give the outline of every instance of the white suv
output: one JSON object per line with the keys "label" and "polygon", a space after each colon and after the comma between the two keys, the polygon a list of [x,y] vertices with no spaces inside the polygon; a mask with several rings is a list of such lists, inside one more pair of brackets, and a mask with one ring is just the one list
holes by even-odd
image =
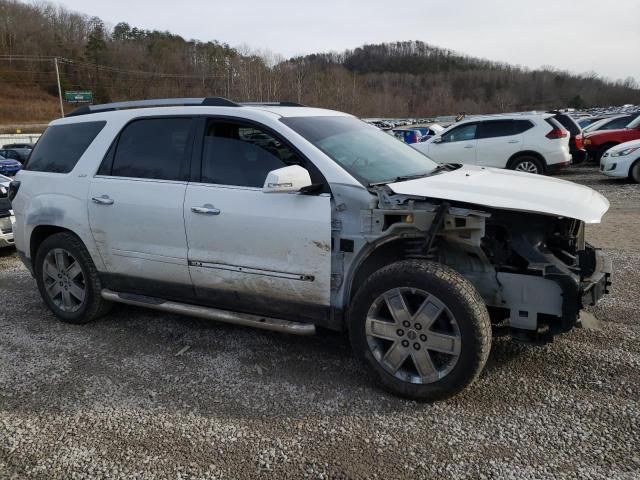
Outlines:
{"label": "white suv", "polygon": [[423,143],[414,144],[413,147],[440,163],[459,163],[511,169],[530,173],[547,174],[570,165],[571,157],[569,144],[570,134],[549,114],[532,113],[530,114],[510,114],[473,117],[457,123]]}
{"label": "white suv", "polygon": [[35,278],[44,302],[63,322],[84,323],[105,314],[114,302],[297,334],[313,334],[317,327],[348,331],[354,351],[381,384],[394,393],[418,399],[433,400],[453,395],[477,378],[489,355],[493,321],[509,323],[512,336],[522,341],[544,342],[576,325],[582,306],[593,304],[608,290],[610,263],[584,240],[585,223],[599,222],[609,203],[594,190],[567,182],[472,166],[440,166],[405,144],[348,114],[287,104],[239,104],[220,98],[145,101],[85,107],[68,117],[52,122],[37,144],[27,164],[9,188],[16,216],[15,233],[19,254]]}

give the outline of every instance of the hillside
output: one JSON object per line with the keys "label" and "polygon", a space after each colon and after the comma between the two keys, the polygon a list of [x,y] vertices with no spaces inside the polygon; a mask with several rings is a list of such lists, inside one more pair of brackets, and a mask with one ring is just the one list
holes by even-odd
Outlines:
{"label": "hillside", "polygon": [[95,102],[174,96],[223,96],[237,100],[267,101],[284,99],[347,111],[362,116],[422,116],[460,112],[479,113],[571,106],[611,105],[640,102],[640,90],[633,80],[610,82],[593,75],[584,76],[551,70],[528,71],[513,66],[472,57],[417,41],[365,46],[340,53],[323,53],[284,60],[240,50],[218,41],[188,40],[168,32],[142,30],[122,22],[110,28],[101,20],[46,3],[28,4],[12,0],[0,0],[0,124],[47,120],[60,115],[53,58],[58,56],[63,90],[93,90]]}

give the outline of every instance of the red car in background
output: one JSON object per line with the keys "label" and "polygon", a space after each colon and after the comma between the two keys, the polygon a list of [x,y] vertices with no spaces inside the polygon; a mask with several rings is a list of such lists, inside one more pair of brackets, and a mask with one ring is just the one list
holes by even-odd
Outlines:
{"label": "red car in background", "polygon": [[634,140],[640,139],[640,116],[632,121],[623,129],[607,130],[600,130],[584,134],[583,143],[585,148],[592,159],[598,162],[606,150],[618,144]]}

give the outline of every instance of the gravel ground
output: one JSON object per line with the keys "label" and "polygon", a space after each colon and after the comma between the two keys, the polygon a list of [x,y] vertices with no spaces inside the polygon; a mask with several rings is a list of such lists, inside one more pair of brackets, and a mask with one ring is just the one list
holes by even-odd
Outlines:
{"label": "gravel ground", "polygon": [[561,176],[596,188],[610,199],[613,206],[603,225],[588,228],[588,239],[603,246],[615,262],[614,291],[592,312],[603,322],[601,331],[577,329],[546,346],[533,348],[496,338],[487,367],[478,382],[454,399],[436,404],[421,404],[392,397],[371,386],[353,359],[344,336],[324,332],[311,338],[298,338],[121,306],[103,320],[82,327],[58,323],[40,301],[34,282],[11,251],[0,255],[0,478],[306,478],[640,478],[640,301],[639,294],[640,274],[640,186],[603,178],[592,168],[582,167]]}

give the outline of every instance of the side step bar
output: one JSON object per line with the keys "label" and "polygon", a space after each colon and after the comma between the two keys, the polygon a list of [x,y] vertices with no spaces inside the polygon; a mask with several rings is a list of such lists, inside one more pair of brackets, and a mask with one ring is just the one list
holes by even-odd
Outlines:
{"label": "side step bar", "polygon": [[117,292],[103,288],[101,295],[105,300],[183,315],[247,326],[273,331],[298,335],[312,335],[316,333],[315,325],[241,313],[207,307],[175,302],[157,298]]}

